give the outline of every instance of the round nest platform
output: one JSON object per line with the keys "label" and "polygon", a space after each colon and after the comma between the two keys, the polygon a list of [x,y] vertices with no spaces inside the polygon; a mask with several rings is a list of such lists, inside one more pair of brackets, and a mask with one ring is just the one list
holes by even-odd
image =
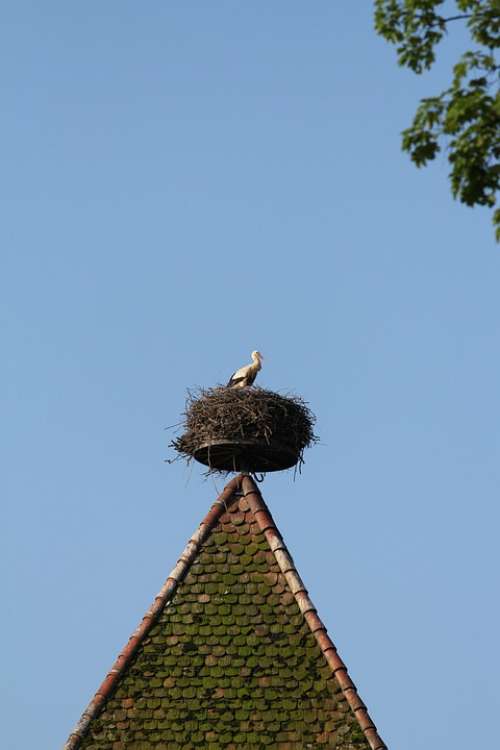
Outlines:
{"label": "round nest platform", "polygon": [[262,473],[287,469],[303,463],[303,450],[318,440],[313,431],[315,418],[303,399],[294,395],[284,396],[268,390],[252,387],[237,389],[218,387],[188,393],[183,434],[172,441],[171,445],[181,457],[189,461],[193,458],[208,467],[210,472],[239,472]]}

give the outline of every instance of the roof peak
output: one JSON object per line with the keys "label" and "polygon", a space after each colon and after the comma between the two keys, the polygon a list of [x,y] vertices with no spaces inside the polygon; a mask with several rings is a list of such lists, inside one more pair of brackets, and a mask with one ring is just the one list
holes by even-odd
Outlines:
{"label": "roof peak", "polygon": [[211,533],[227,514],[230,520],[238,510],[250,515],[265,539],[309,630],[320,649],[342,694],[352,710],[371,750],[381,750],[387,747],[379,736],[363,702],[360,698],[346,668],[316,611],[284,541],[258,488],[249,475],[242,474],[235,477],[228,483],[188,542],[178,561],[137,628],[121,652],[66,742],[63,750],[77,750],[91,723],[99,714],[113,694],[124,674],[168,603],[172,601],[180,585],[184,580]]}

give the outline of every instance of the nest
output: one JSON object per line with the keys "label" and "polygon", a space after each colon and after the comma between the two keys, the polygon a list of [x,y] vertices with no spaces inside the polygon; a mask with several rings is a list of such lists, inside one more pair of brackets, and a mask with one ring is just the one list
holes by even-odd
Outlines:
{"label": "nest", "polygon": [[303,450],[317,441],[313,428],[316,420],[303,398],[293,395],[281,395],[265,389],[249,387],[234,390],[225,386],[189,392],[184,415],[184,433],[170,443],[180,456],[189,461],[193,458],[208,466],[210,471],[239,471],[262,472],[280,470],[303,463]]}

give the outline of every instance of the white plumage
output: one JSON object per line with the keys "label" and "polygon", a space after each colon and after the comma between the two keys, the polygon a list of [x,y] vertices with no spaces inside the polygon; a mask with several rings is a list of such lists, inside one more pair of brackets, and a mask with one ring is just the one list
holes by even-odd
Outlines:
{"label": "white plumage", "polygon": [[258,351],[253,351],[251,355],[252,359],[252,363],[244,366],[235,371],[228,382],[226,387],[235,388],[240,388],[252,385],[256,377],[259,370],[261,369],[263,357]]}

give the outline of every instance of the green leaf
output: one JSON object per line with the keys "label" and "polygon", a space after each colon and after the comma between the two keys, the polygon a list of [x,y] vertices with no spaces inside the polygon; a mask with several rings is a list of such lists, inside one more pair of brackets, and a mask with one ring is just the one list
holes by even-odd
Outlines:
{"label": "green leaf", "polygon": [[[419,74],[432,67],[436,57],[436,49],[445,33],[450,35],[454,24],[467,24],[472,42],[480,47],[465,52],[454,66],[449,87],[440,94],[422,99],[415,113],[412,124],[402,132],[402,150],[407,152],[417,167],[425,166],[441,152],[446,153],[451,169],[449,176],[452,195],[466,205],[494,207],[499,187],[500,173],[499,161],[500,157],[500,96],[497,91],[500,66],[495,58],[494,50],[500,47],[500,0],[455,0],[454,7],[446,2],[446,15],[442,15],[445,3],[441,0],[375,0],[374,20],[376,32],[390,43],[396,45],[398,63]],[[492,217],[498,239],[500,235],[500,216],[498,208]]]}

